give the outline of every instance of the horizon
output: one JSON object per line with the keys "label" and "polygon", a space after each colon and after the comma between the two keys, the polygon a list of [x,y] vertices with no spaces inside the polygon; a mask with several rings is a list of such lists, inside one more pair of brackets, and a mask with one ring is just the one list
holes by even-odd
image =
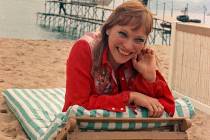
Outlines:
{"label": "horizon", "polygon": [[[188,15],[194,19],[200,19],[202,23],[209,25],[210,25],[210,0],[206,1],[206,0],[170,0],[149,0],[148,7],[153,13],[161,17],[161,16],[163,17],[164,2],[165,4],[165,17],[169,16],[176,17],[179,15],[183,15],[185,13],[183,12],[186,7],[188,7]],[[173,9],[172,6],[172,4],[173,5]],[[173,4],[172,3],[173,1]]]}

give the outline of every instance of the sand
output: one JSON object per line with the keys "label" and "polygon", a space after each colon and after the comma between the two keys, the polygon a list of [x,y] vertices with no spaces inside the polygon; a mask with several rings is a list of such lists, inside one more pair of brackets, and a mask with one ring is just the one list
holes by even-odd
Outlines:
{"label": "sand", "polygon": [[[68,54],[72,43],[67,41],[57,41],[39,40],[41,41],[33,40],[24,40],[14,39],[0,38],[0,93],[5,89],[14,87],[23,88],[46,88],[61,87],[65,87],[65,65]],[[15,117],[12,113],[8,108],[1,93],[0,96],[0,140],[27,140],[27,137],[19,123]],[[197,140],[210,140],[210,116],[204,113],[197,111],[197,115],[192,119],[192,127],[187,131],[189,135],[190,139]],[[163,74],[167,78],[168,75],[169,57],[170,46],[156,46],[155,49],[158,56],[160,65],[160,69]]]}

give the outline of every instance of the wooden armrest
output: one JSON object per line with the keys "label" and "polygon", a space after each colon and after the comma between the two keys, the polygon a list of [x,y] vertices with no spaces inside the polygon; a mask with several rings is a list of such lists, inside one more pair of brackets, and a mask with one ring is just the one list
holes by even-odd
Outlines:
{"label": "wooden armrest", "polygon": [[70,118],[63,128],[59,131],[56,137],[56,140],[66,140],[67,136],[67,133],[74,130],[76,126],[76,119],[74,118]]}
{"label": "wooden armrest", "polygon": [[171,118],[122,118],[106,117],[89,117],[85,116],[83,117],[76,117],[76,120],[80,122],[108,122],[106,121],[111,122],[139,122],[137,123],[142,122],[152,123],[155,122],[160,122],[164,123],[167,122],[174,123],[172,122],[176,123],[187,119],[183,117]]}
{"label": "wooden armrest", "polygon": [[183,117],[173,118],[119,118],[97,117],[93,117],[83,116],[85,117],[80,117],[70,118],[63,128],[61,130],[56,137],[56,140],[65,140],[68,132],[73,132],[76,127],[76,123],[79,122],[102,122],[100,123],[107,122],[114,122],[112,123],[119,122],[123,122],[127,123],[131,122],[142,123],[158,123],[156,122],[163,123],[169,123],[173,125],[178,125],[179,128],[181,132],[185,132],[191,125],[191,121],[190,120]]}
{"label": "wooden armrest", "polygon": [[176,123],[179,127],[180,131],[185,131],[189,128],[191,127],[191,123],[190,119],[184,118],[186,117],[169,118],[114,118],[108,117],[110,118],[106,117],[91,117],[85,116],[83,117],[76,117],[76,120],[79,122],[123,122],[127,123],[131,122],[142,123],[169,123],[173,125],[176,125]]}

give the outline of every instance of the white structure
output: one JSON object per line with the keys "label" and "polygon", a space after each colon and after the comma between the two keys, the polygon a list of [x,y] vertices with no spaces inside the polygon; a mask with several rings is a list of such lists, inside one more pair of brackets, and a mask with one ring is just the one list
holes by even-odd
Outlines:
{"label": "white structure", "polygon": [[210,115],[210,27],[199,24],[183,23],[177,22],[173,24],[172,33],[172,45],[173,49],[172,49],[169,76],[169,84],[174,93],[178,96],[186,96],[190,97],[194,104],[196,108]]}

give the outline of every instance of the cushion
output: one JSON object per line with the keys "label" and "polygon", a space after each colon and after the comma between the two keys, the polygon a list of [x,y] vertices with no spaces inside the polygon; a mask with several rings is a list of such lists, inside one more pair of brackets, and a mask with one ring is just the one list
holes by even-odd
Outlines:
{"label": "cushion", "polygon": [[[143,108],[138,108],[136,111],[137,114],[134,114],[132,110],[126,107],[126,112],[121,113],[119,112],[112,112],[100,109],[94,110],[87,110],[80,106],[76,105],[69,107],[68,112],[61,112],[64,103],[65,89],[63,88],[56,88],[52,89],[8,89],[3,92],[3,96],[4,96],[9,107],[14,113],[17,118],[27,134],[32,140],[41,139],[50,139],[57,135],[58,130],[62,128],[69,117],[81,116],[100,117],[132,118],[148,117],[148,113],[147,109]],[[85,130],[87,129],[96,130],[94,129],[111,130],[116,129],[120,130],[148,128],[163,126],[169,125],[170,124],[162,123],[110,123],[83,123],[77,124],[80,128]],[[191,118],[195,113],[194,107],[188,98],[184,97],[175,100],[176,104],[176,110],[174,116],[187,117]],[[165,111],[161,117],[165,118],[169,117]]]}

